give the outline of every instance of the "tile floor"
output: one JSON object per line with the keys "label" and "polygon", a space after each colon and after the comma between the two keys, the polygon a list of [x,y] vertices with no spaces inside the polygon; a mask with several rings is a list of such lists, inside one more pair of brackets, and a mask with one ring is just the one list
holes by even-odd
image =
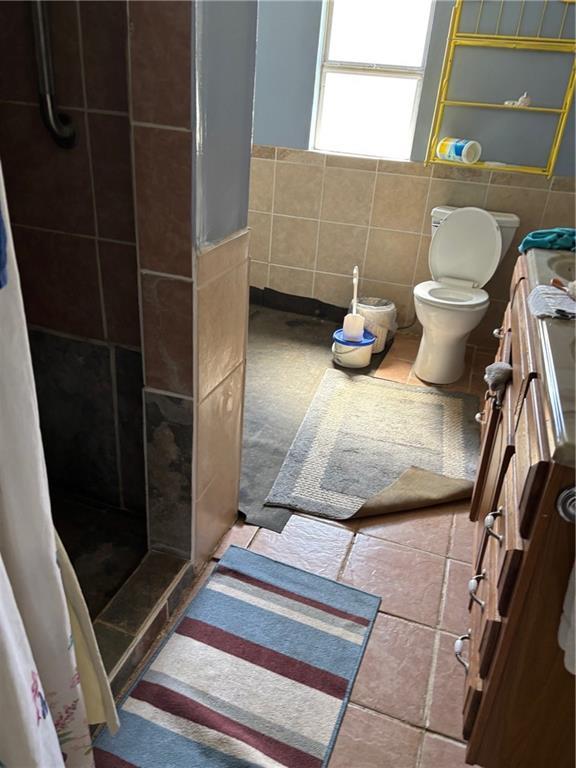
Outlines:
{"label": "tile floor", "polygon": [[453,655],[453,639],[467,628],[466,585],[470,577],[473,527],[468,518],[468,503],[454,503],[418,511],[344,524],[293,515],[281,534],[238,523],[227,535],[214,556],[217,560],[231,543],[287,563],[362,588],[383,598],[380,609],[351,697],[329,768],[464,768],[464,746],[461,740],[461,712],[464,690],[464,675]]}
{"label": "tile floor", "polygon": [[[339,580],[381,596],[382,604],[352,693],[329,768],[465,768],[465,747],[461,740],[461,714],[464,691],[464,675],[453,654],[454,638],[468,628],[466,592],[471,568],[473,527],[468,518],[468,503],[455,503],[422,510],[343,524],[294,515],[281,534],[238,523],[225,538],[213,558],[218,559],[230,544],[241,546],[320,575]],[[399,334],[375,375],[380,378],[423,386],[412,370],[420,339]],[[493,361],[493,354],[468,346],[466,370],[461,380],[445,388],[483,396],[485,388],[482,379],[485,366]]]}
{"label": "tile floor", "polygon": [[[373,376],[402,383],[421,386],[425,383],[418,379],[413,370],[413,364],[417,354],[420,341],[420,337],[397,334],[392,347]],[[474,394],[482,398],[486,388],[482,378],[484,373],[485,367],[494,361],[494,352],[486,351],[474,346],[469,345],[466,350],[466,367],[463,376],[455,383],[448,385],[443,385],[437,388]]]}

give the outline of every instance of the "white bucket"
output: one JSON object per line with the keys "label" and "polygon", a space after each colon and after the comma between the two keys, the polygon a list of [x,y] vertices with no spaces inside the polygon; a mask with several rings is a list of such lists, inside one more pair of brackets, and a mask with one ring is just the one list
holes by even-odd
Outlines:
{"label": "white bucket", "polygon": [[339,329],[333,333],[333,343],[332,347],[333,359],[335,363],[343,367],[354,368],[362,368],[369,365],[376,337],[368,331],[364,331],[363,339],[359,341],[351,341],[344,338],[343,329]]}
{"label": "white bucket", "polygon": [[383,351],[387,342],[393,338],[397,328],[397,311],[394,303],[386,299],[362,297],[358,301],[357,308],[357,312],[365,318],[365,328],[373,334],[376,338],[372,353],[377,354]]}

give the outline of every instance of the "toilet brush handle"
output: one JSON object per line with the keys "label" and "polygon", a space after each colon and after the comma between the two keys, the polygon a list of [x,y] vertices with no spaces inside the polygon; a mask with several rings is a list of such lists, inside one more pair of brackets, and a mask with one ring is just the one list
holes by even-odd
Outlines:
{"label": "toilet brush handle", "polygon": [[359,273],[359,269],[356,265],[353,270],[353,293],[352,310],[352,314],[357,314],[358,285]]}

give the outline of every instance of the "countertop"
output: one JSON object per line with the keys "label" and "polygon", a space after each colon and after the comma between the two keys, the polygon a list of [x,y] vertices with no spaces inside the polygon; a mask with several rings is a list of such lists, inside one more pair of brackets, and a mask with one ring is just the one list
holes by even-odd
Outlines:
{"label": "countertop", "polygon": [[[575,467],[576,437],[576,407],[575,384],[576,356],[576,321],[549,318],[543,319],[534,318],[538,333],[543,366],[544,392],[547,401],[550,417],[551,456],[552,460],[567,466]],[[568,251],[554,251],[539,249],[532,249],[525,254],[529,281],[531,289],[537,285],[548,284],[553,277],[561,277],[567,280],[575,280],[575,254]]]}

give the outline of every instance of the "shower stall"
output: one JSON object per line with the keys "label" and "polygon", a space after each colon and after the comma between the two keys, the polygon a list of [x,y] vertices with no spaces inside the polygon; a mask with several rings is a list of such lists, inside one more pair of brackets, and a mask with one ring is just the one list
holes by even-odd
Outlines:
{"label": "shower stall", "polygon": [[247,222],[257,2],[96,1],[48,2],[0,2],[0,153],[28,327],[54,522],[73,564],[90,609],[101,651],[117,691],[170,618],[237,515],[248,298],[248,239]]}

